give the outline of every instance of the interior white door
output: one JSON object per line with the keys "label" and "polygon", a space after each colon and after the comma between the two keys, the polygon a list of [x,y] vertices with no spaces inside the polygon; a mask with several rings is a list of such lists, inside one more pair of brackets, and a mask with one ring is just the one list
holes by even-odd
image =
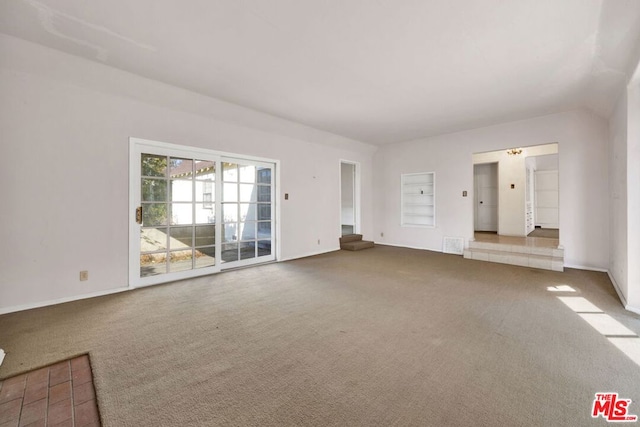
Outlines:
{"label": "interior white door", "polygon": [[497,232],[498,222],[498,176],[497,163],[491,163],[489,164],[480,164],[474,165],[475,197],[475,231],[493,231]]}
{"label": "interior white door", "polygon": [[558,170],[552,170],[548,171],[535,171],[535,202],[536,206],[535,213],[535,225],[544,228],[559,228],[559,193]]}

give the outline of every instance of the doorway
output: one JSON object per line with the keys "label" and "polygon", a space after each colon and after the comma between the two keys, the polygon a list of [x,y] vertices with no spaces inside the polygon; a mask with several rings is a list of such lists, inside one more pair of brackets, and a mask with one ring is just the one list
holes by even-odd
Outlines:
{"label": "doorway", "polygon": [[360,212],[360,205],[359,164],[355,162],[344,161],[340,161],[340,195],[341,199],[340,210],[340,235],[343,236],[352,234],[356,234],[360,232],[359,220]]}
{"label": "doorway", "polygon": [[474,182],[475,222],[474,227],[475,231],[486,232],[498,232],[498,163],[489,163],[485,164],[478,164],[474,165]]}

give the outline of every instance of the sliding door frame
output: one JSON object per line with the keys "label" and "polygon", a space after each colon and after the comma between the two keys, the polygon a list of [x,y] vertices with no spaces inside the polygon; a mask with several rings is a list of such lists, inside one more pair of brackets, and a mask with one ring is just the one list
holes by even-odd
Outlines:
{"label": "sliding door frame", "polygon": [[[129,232],[129,288],[135,288],[212,274],[228,269],[237,268],[281,259],[280,252],[280,190],[280,162],[277,160],[217,151],[196,147],[173,144],[131,137],[129,141],[129,210],[128,214]],[[137,223],[136,210],[141,202],[141,159],[142,153],[147,153],[177,157],[189,157],[194,159],[215,161],[216,165],[215,196],[215,225],[216,229],[215,246],[215,257],[216,261],[214,266],[160,274],[144,277],[140,277],[140,246],[141,224]],[[272,166],[271,195],[271,237],[271,254],[268,259],[262,258],[256,258],[227,263],[222,263],[221,250],[222,205],[221,200],[222,194],[222,180],[218,175],[222,162],[246,162],[251,164]]]}

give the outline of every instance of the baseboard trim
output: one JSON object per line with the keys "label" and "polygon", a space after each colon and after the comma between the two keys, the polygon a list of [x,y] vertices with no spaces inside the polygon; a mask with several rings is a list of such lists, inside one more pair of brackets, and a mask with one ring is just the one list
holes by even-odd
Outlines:
{"label": "baseboard trim", "polygon": [[604,273],[608,273],[610,272],[606,269],[601,268],[593,267],[578,265],[569,264],[565,264],[564,267],[566,268],[570,268],[582,270],[600,272]]}
{"label": "baseboard trim", "polygon": [[[607,270],[607,274],[623,306],[628,309],[628,304],[624,295],[620,289],[620,288],[614,277],[611,273],[611,272]],[[634,310],[629,310],[632,311]]]}
{"label": "baseboard trim", "polygon": [[379,242],[375,242],[376,245],[388,246],[412,249],[420,250],[424,250],[442,253],[442,249],[435,249],[423,247],[419,247],[413,246],[404,245],[388,243]]}
{"label": "baseboard trim", "polygon": [[627,304],[625,307],[626,310],[634,313],[640,315],[640,308],[631,306]]}
{"label": "baseboard trim", "polygon": [[0,315],[48,306],[50,306],[64,303],[91,298],[113,294],[131,290],[133,289],[128,287],[124,287],[122,288],[118,288],[73,296],[38,302],[15,306],[0,308]]}
{"label": "baseboard trim", "polygon": [[613,276],[610,271],[607,271],[608,276],[623,306],[626,310],[640,315],[640,308],[629,305],[627,301],[618,284]]}
{"label": "baseboard trim", "polygon": [[289,261],[297,259],[320,255],[340,250],[340,246],[330,249],[313,252],[308,253],[294,256],[285,258],[278,260],[278,262],[282,262]]}

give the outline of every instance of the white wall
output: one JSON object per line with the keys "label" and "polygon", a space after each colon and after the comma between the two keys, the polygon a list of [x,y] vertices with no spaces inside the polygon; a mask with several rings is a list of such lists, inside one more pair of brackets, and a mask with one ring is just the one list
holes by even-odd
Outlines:
{"label": "white wall", "polygon": [[628,252],[627,256],[628,268],[628,291],[627,302],[631,309],[640,314],[640,184],[640,67],[639,65],[635,80],[629,85],[627,101],[627,203],[627,244]]}
{"label": "white wall", "polygon": [[[362,184],[362,228],[365,235],[372,233],[372,146],[316,130],[81,59],[7,36],[0,36],[0,115],[2,166],[0,170],[2,213],[0,233],[3,251],[0,261],[0,312],[54,300],[113,290],[127,286],[128,250],[128,137],[134,137],[281,160],[280,204],[281,208],[282,258],[286,259],[337,249],[340,226],[338,161],[344,157],[360,163]],[[79,270],[89,270],[89,281],[79,282]],[[282,200],[285,192],[290,194],[289,201]]]}
{"label": "white wall", "polygon": [[556,154],[549,154],[551,155],[546,155],[534,157],[535,162],[534,169],[541,171],[554,171],[559,169],[559,156]]}
{"label": "white wall", "polygon": [[[607,269],[609,263],[608,232],[609,211],[605,202],[608,196],[607,131],[607,122],[588,111],[577,110],[568,112],[397,144],[382,147],[374,156],[374,185],[381,193],[374,201],[374,236],[378,242],[441,251],[443,236],[460,236],[468,240],[473,237],[473,178],[472,153],[558,142],[560,179],[560,244],[565,247],[565,266]],[[436,171],[436,229],[400,227],[400,174],[425,171]],[[469,197],[462,197],[462,190],[468,190]]]}
{"label": "white wall", "polygon": [[609,124],[609,161],[610,179],[609,183],[610,229],[610,264],[609,271],[619,290],[623,294],[623,298],[627,299],[629,294],[628,285],[628,266],[627,261],[628,257],[627,242],[627,97],[625,91],[619,99]]}

